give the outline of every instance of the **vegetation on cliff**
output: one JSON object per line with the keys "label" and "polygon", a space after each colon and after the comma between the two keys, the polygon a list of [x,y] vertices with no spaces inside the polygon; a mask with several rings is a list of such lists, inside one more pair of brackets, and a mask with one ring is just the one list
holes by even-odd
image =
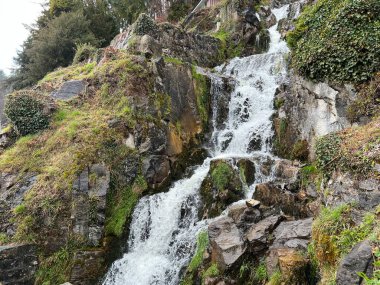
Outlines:
{"label": "vegetation on cliff", "polygon": [[319,0],[313,5],[308,6],[301,14],[297,20],[295,29],[287,34],[287,41],[292,50],[292,66],[303,76],[318,81],[330,80],[340,82],[363,82],[372,77],[374,73],[380,69],[380,3],[376,0]]}

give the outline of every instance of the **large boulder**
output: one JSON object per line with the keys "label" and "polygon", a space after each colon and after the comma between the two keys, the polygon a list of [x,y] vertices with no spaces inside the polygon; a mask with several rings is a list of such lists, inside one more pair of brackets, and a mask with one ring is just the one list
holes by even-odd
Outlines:
{"label": "large boulder", "polygon": [[220,269],[225,269],[231,266],[245,253],[246,247],[238,229],[234,223],[232,218],[228,217],[222,217],[211,223],[208,228],[208,233],[210,242],[211,250],[211,256],[212,262],[216,263]]}
{"label": "large boulder", "polygon": [[89,251],[77,251],[74,256],[73,261],[73,266],[71,270],[70,278],[70,282],[73,284],[84,285],[88,285],[97,284],[98,277],[104,275],[106,271],[105,262],[105,258],[103,250],[91,250]]}
{"label": "large boulder", "polygon": [[38,258],[36,248],[34,245],[12,245],[8,246],[0,246],[0,284],[13,285],[19,285],[21,284],[30,285],[34,284],[35,276],[36,271],[38,266]]}
{"label": "large boulder", "polygon": [[283,222],[274,230],[273,235],[275,240],[272,246],[273,248],[285,247],[302,250],[301,249],[305,250],[309,241],[311,237],[311,233],[312,225],[313,218],[309,218],[307,219]]}
{"label": "large boulder", "polygon": [[364,284],[363,279],[357,273],[364,273],[368,276],[372,275],[373,268],[372,265],[373,261],[372,248],[370,243],[367,239],[365,241],[358,243],[351,251],[347,256],[345,256],[339,265],[336,277],[336,285],[347,285],[345,284],[359,285]]}
{"label": "large boulder", "polygon": [[86,89],[87,85],[87,83],[83,80],[71,80],[63,83],[63,85],[56,91],[51,94],[52,97],[56,99],[63,100],[68,100],[76,97],[84,93]]}

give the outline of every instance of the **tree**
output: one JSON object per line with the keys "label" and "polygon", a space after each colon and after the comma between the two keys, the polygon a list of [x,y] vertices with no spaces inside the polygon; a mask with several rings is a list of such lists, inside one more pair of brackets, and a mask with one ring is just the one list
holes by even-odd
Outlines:
{"label": "tree", "polygon": [[6,76],[3,70],[0,69],[0,81],[4,81],[6,78]]}

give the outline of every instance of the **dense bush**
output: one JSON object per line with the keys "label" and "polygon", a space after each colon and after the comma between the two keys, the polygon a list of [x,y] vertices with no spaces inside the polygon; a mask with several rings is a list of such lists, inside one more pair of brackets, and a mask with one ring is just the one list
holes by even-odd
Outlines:
{"label": "dense bush", "polygon": [[37,94],[33,92],[17,92],[13,94],[8,96],[5,105],[5,113],[6,115],[14,126],[16,130],[20,135],[24,135],[31,134],[48,127],[51,113],[51,106],[49,103],[49,99]]}
{"label": "dense bush", "polygon": [[168,19],[169,21],[173,21],[175,22],[180,20],[188,15],[188,14],[191,10],[193,6],[192,4],[187,2],[181,1],[176,1],[172,3],[172,4],[169,8],[168,15]]}
{"label": "dense bush", "polygon": [[312,6],[307,7],[297,20],[295,29],[287,34],[287,41],[293,52],[292,65],[302,75],[314,80],[330,80],[340,82],[362,82],[371,78],[374,72],[380,70],[380,1],[376,0],[320,0]]}

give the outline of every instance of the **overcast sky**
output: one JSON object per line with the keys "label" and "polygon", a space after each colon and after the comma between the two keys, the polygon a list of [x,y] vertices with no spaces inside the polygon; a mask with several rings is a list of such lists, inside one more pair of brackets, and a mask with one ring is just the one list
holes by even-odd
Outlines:
{"label": "overcast sky", "polygon": [[0,38],[1,42],[0,47],[0,69],[2,69],[8,74],[13,65],[13,57],[16,56],[16,51],[20,49],[20,46],[27,37],[29,33],[22,24],[32,25],[40,14],[42,10],[41,4],[47,2],[47,0],[0,0]]}

